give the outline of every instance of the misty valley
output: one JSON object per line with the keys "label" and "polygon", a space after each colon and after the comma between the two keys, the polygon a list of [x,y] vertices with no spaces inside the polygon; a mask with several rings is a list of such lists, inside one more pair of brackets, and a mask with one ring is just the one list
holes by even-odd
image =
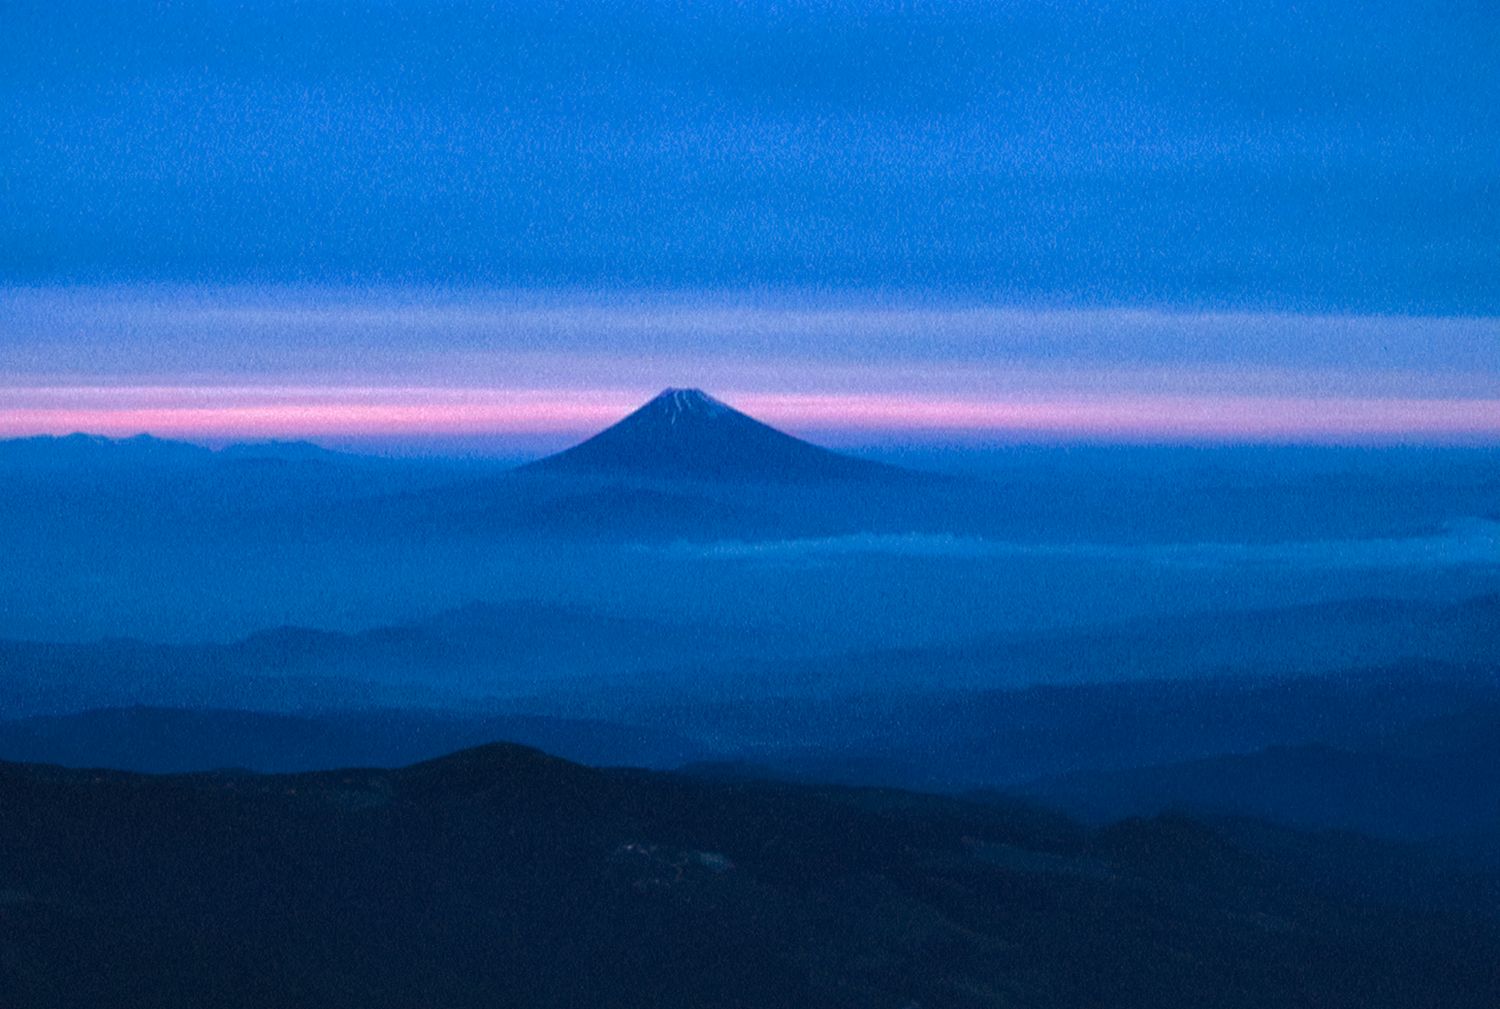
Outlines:
{"label": "misty valley", "polygon": [[0,1009],[1498,1009],[1500,971],[1500,3],[1324,0],[1226,4],[1165,0],[5,0],[0,3]]}
{"label": "misty valley", "polygon": [[519,465],[482,458],[367,456],[283,441],[204,447],[156,438],[41,437],[0,442],[0,760],[0,996],[17,1005],[183,1005],[1055,1006],[1492,1005],[1500,980],[1500,461],[1487,449],[1028,446],[869,456],[830,451],[788,436],[697,390],[670,389],[576,448]]}

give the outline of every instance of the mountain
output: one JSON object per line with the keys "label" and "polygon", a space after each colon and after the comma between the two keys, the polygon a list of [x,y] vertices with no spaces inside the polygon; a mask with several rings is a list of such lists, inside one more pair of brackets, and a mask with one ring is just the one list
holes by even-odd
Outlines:
{"label": "mountain", "polygon": [[870,690],[890,694],[930,691],[964,691],[1175,680],[1265,681],[1383,668],[1407,663],[1493,667],[1495,627],[1500,620],[1500,595],[1487,593],[1455,603],[1391,598],[1373,598],[1249,609],[1207,610],[1041,632],[1014,631],[948,644],[853,651],[807,663],[795,671],[795,681],[777,685],[806,694],[837,682],[861,682]]}
{"label": "mountain", "polygon": [[695,389],[667,389],[619,422],[574,447],[494,477],[481,476],[427,492],[388,499],[365,510],[359,528],[399,534],[417,524],[462,536],[519,541],[545,539],[635,543],[816,538],[870,531],[903,533],[937,526],[946,528],[972,511],[987,489],[983,482],[911,470],[840,454],[787,435]]}
{"label": "mountain", "polygon": [[596,765],[675,767],[702,753],[693,743],[670,733],[595,720],[574,720],[539,716],[470,714],[433,710],[363,709],[290,714],[212,709],[133,707],[91,710],[76,714],[0,720],[0,760],[159,773],[177,773],[232,768],[266,772],[297,772],[342,767],[396,767],[501,739],[539,748],[559,756]]}
{"label": "mountain", "polygon": [[1128,816],[1155,815],[1167,810],[1185,810],[1198,814],[1246,816],[1308,830],[1346,830],[1399,841],[1440,843],[1500,865],[1500,762],[1500,705],[1492,701],[1337,746],[1320,745],[1276,746],[1254,752],[1119,770],[1079,771],[1030,783],[1020,792],[1089,820],[1105,822]]}
{"label": "mountain", "polygon": [[[308,713],[376,707],[431,707],[487,713],[505,710],[636,725],[710,742],[716,757],[748,757],[803,777],[950,791],[1010,786],[1069,771],[1131,768],[1304,743],[1346,746],[1370,734],[1500,701],[1500,680],[1491,644],[1499,600],[1488,597],[1447,607],[1396,603],[1202,615],[1163,623],[1157,635],[1134,623],[1111,635],[1092,630],[982,641],[980,645],[847,653],[770,623],[724,628],[685,619],[649,620],[609,614],[589,608],[523,601],[470,605],[413,621],[348,633],[292,627],[272,628],[231,643],[167,644],[113,639],[74,644],[0,639],[0,710],[8,719],[137,706]],[[1295,667],[1255,650],[1255,626],[1268,638],[1299,627],[1300,661]],[[109,766],[111,750],[88,751],[93,736],[79,729],[74,759]],[[1360,621],[1349,631],[1350,614],[1385,613],[1383,640]],[[1229,667],[1224,655],[1242,648],[1247,664]],[[275,768],[245,757],[230,763]]]}
{"label": "mountain", "polygon": [[0,466],[51,469],[66,467],[109,470],[124,467],[201,467],[207,464],[234,462],[309,462],[380,463],[386,460],[327,449],[310,442],[278,440],[234,443],[216,450],[196,444],[141,434],[122,438],[80,433],[64,436],[35,436],[0,441]]}
{"label": "mountain", "polygon": [[104,469],[167,466],[198,465],[211,460],[214,454],[211,450],[194,444],[163,439],[144,434],[118,439],[97,435],[75,433],[64,436],[37,436],[0,441],[0,465],[48,470],[79,467]]}
{"label": "mountain", "polygon": [[669,388],[620,421],[578,445],[524,467],[526,472],[578,476],[619,477],[736,482],[813,483],[848,481],[894,481],[918,476],[902,469],[833,452],[776,430],[699,390]]}
{"label": "mountain", "polygon": [[693,623],[617,617],[585,608],[522,601],[500,604],[476,603],[409,623],[378,627],[351,634],[294,627],[270,628],[232,643],[168,644],[116,639],[77,644],[0,640],[0,712],[11,718],[143,705],[182,708],[245,708],[268,711],[416,705],[472,708],[505,699],[576,690],[592,692],[639,682],[644,674],[677,682],[700,667],[735,667],[755,656],[776,658],[794,654],[797,638],[767,640]]}
{"label": "mountain", "polygon": [[[792,779],[949,792],[1019,788],[1036,779],[1079,772],[1081,776],[1286,747],[1345,748],[1374,735],[1500,703],[1500,669],[1407,663],[1388,668],[1309,677],[1227,677],[1032,687],[1023,690],[898,693],[871,686],[864,691],[788,697],[773,678],[778,669],[758,670],[762,703],[740,703],[741,691],[714,708],[693,709],[681,703],[663,705],[659,712],[593,706],[576,710],[592,717],[613,717],[717,740],[747,740],[738,755],[777,776]],[[1105,811],[1124,815],[1173,808],[1168,801],[1159,806],[1121,806]]]}
{"label": "mountain", "polygon": [[907,794],[591,769],[512,745],[491,745],[398,770],[345,770],[285,777],[219,773],[167,778],[0,763],[0,1004],[14,1006],[292,1007],[476,1006],[737,1009],[906,1009],[1210,1006],[1226,1009],[1295,1005],[1329,1007],[1490,1006],[1500,980],[1500,929],[1491,911],[1437,900],[1407,908],[1307,871],[1333,842],[1309,838],[1305,852],[1285,857],[1242,846],[1221,830],[1175,817],[1090,830],[1034,808]]}
{"label": "mountain", "polygon": [[217,456],[221,459],[260,462],[311,463],[332,462],[351,462],[372,463],[380,460],[325,448],[304,440],[270,440],[266,441],[237,443],[228,445],[218,451]]}

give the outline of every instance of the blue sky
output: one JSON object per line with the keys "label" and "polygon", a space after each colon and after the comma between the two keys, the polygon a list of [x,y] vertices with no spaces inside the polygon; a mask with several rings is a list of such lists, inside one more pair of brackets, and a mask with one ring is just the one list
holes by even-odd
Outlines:
{"label": "blue sky", "polygon": [[[1465,399],[1493,412],[1500,291],[1500,8],[1491,2],[1409,3],[804,3],[116,2],[0,3],[0,352],[13,384],[61,388],[52,408],[67,409],[72,388],[103,383],[416,386],[467,374],[491,389],[587,389],[613,405],[652,387],[698,379],[724,393],[930,394],[958,370],[948,398],[1068,390],[1084,379],[1125,394],[1215,394]],[[563,313],[540,328],[490,310],[520,300]],[[674,325],[642,328],[640,304],[686,306]],[[451,330],[434,330],[431,304],[443,305]],[[896,317],[851,317],[873,303]],[[751,356],[757,376],[728,367]]]}
{"label": "blue sky", "polygon": [[0,274],[13,280],[406,281],[517,286],[939,288],[1019,301],[1202,305],[1329,311],[1490,314],[1500,295],[1500,9],[1492,3],[835,3],[140,3],[53,3],[4,3],[0,51]]}

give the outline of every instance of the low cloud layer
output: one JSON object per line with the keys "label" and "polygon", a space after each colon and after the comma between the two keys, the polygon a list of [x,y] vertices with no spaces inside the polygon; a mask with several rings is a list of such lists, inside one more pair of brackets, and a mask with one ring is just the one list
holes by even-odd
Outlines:
{"label": "low cloud layer", "polygon": [[724,542],[702,546],[681,545],[671,548],[708,559],[796,564],[821,563],[851,556],[888,556],[950,560],[1024,558],[1140,564],[1199,569],[1264,567],[1315,570],[1382,570],[1462,568],[1471,566],[1500,567],[1500,521],[1473,518],[1456,522],[1437,534],[1400,538],[1376,538],[1255,543],[1210,542],[1131,545],[1097,543],[1051,543],[1017,542],[951,535],[903,534],[898,535],[864,534],[826,538],[756,542]]}

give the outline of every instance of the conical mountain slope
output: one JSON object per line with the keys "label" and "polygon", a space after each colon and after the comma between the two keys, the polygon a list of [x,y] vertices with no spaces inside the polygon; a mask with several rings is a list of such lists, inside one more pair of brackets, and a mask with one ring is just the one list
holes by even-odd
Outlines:
{"label": "conical mountain slope", "polygon": [[525,467],[528,471],[567,475],[754,482],[892,481],[915,475],[901,469],[832,452],[779,431],[696,389],[669,388],[617,423],[576,446]]}

